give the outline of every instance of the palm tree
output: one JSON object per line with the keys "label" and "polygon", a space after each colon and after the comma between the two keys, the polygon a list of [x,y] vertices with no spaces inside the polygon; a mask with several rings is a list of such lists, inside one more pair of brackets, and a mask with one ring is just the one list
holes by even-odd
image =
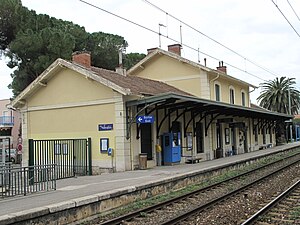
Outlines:
{"label": "palm tree", "polygon": [[296,83],[294,78],[279,77],[274,80],[267,81],[261,84],[260,85],[262,89],[260,95],[257,99],[260,106],[269,110],[278,112],[283,113],[290,114],[289,109],[289,98],[290,96],[291,110],[291,115],[299,114],[298,113],[300,106],[300,92],[292,86]]}
{"label": "palm tree", "polygon": [[[260,96],[257,98],[260,106],[269,110],[294,115],[298,113],[299,108],[300,104],[300,92],[292,86],[296,83],[294,78],[279,77],[274,80],[267,81],[261,84],[260,85],[262,89]],[[276,140],[277,144],[283,143],[284,138],[286,142],[288,139],[287,129],[287,125],[284,121],[280,121],[282,122],[276,123]],[[290,111],[291,108],[291,113]]]}

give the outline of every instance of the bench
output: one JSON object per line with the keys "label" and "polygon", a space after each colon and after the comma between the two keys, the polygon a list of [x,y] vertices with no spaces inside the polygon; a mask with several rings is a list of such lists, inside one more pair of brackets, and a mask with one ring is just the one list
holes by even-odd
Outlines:
{"label": "bench", "polygon": [[264,144],[260,146],[259,149],[260,150],[270,148],[272,147],[272,144]]}
{"label": "bench", "polygon": [[200,157],[191,157],[186,159],[186,163],[190,164],[199,163],[201,159],[202,161],[202,158]]}

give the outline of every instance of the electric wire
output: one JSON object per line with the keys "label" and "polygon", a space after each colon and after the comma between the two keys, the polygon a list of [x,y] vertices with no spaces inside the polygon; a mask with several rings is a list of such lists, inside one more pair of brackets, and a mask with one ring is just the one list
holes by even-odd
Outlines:
{"label": "electric wire", "polygon": [[[109,14],[134,25],[146,30],[155,34],[160,35],[178,44],[181,44],[180,41],[176,40],[175,39],[160,33],[152,29],[135,22],[116,14],[102,8],[93,4],[83,0],[78,0],[81,2],[99,10]],[[240,71],[256,78],[260,80],[265,82],[266,80],[254,74],[240,68],[239,67],[229,63],[225,62],[223,63],[225,64]],[[215,57],[197,49],[186,44],[182,43],[182,47],[183,46],[197,52],[198,53],[200,53],[215,60],[219,61],[221,60],[216,57]],[[265,70],[265,71],[269,72],[266,70]]]}
{"label": "electric wire", "polygon": [[300,19],[293,7],[289,1],[290,0],[287,0],[287,1],[294,13],[300,22]]}
{"label": "electric wire", "polygon": [[[166,14],[166,17],[170,16],[172,18],[191,29],[200,34],[219,45],[233,53],[245,60],[245,65],[246,63],[246,61],[262,69],[275,77],[279,77],[282,76],[278,74],[261,65],[250,59],[246,57],[229,47],[228,47],[225,45],[206,34],[188,24],[175,16],[174,16],[168,12],[154,4],[148,0],[142,0],[154,8]],[[247,73],[249,74],[246,70],[247,69],[243,70],[227,63],[226,64],[245,73]],[[299,20],[300,20],[297,14],[292,6],[289,1],[290,0],[287,0],[290,6]],[[250,74],[251,75],[261,80],[265,81],[267,80],[262,79],[257,76],[253,74]],[[198,50],[196,51],[199,51],[199,47]]]}
{"label": "electric wire", "polygon": [[275,4],[274,0],[271,0],[276,7],[285,19],[295,32],[298,36],[300,39],[300,35],[294,27],[287,18],[276,3]]}
{"label": "electric wire", "polygon": [[[194,51],[199,52],[202,54],[207,56],[208,57],[217,61],[221,61],[220,59],[202,51],[200,51],[197,49],[181,42],[175,39],[160,33],[154,30],[142,25],[128,19],[116,14],[109,11],[93,4],[88,2],[84,0],[79,0],[79,1],[92,7],[107,13],[118,18],[137,26],[155,34],[162,36],[187,48]],[[225,62],[223,63],[229,66],[254,77],[262,81],[267,81],[260,77],[247,71],[242,69],[237,66],[234,65],[227,62]]]}
{"label": "electric wire", "polygon": [[142,0],[151,6],[164,13],[174,19],[183,24],[189,28],[202,35],[212,41],[238,56],[254,65],[262,69],[267,72],[276,77],[281,76],[279,75],[265,67],[244,56],[231,48],[227,46],[216,40],[208,35],[193,27],[187,23],[176,17],[172,15],[166,11],[154,4],[147,0]]}

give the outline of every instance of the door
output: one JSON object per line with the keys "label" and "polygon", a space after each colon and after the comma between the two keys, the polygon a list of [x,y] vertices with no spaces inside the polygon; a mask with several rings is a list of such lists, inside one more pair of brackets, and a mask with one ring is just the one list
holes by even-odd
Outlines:
{"label": "door", "polygon": [[203,153],[204,151],[204,143],[203,138],[204,140],[203,129],[203,124],[198,122],[196,124],[196,143],[197,153]]}
{"label": "door", "polygon": [[153,159],[152,148],[152,131],[151,123],[143,123],[140,125],[141,135],[141,153],[146,153],[147,155],[147,160],[151,160]]}

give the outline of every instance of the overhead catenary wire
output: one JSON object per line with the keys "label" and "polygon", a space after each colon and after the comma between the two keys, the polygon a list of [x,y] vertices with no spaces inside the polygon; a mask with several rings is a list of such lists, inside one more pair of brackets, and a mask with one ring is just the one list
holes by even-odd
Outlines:
{"label": "overhead catenary wire", "polygon": [[207,38],[212,41],[226,49],[238,56],[263,70],[276,77],[281,76],[263,66],[246,57],[229,47],[225,45],[213,38],[197,29],[173,15],[161,8],[147,0],[141,0],[145,2],[156,9],[162,12],[186,26],[191,29]]}
{"label": "overhead catenary wire", "polygon": [[[200,51],[197,49],[184,43],[182,43],[179,41],[175,39],[160,33],[152,29],[140,24],[135,22],[116,14],[109,11],[93,4],[88,2],[84,0],[79,0],[79,1],[92,7],[107,13],[118,18],[130,23],[134,25],[144,29],[155,34],[160,35],[176,43],[180,44],[184,47],[188,48],[196,52],[199,52],[208,57],[217,61],[221,61],[220,59],[202,51]],[[262,81],[267,81],[254,74],[244,70],[240,68],[239,67],[224,61],[224,65],[225,64],[229,66],[254,77]]]}
{"label": "overhead catenary wire", "polygon": [[293,7],[289,1],[290,0],[287,0],[287,1],[289,5],[293,11],[295,15],[298,19],[300,22],[300,19]]}
{"label": "overhead catenary wire", "polygon": [[276,7],[288,23],[300,39],[300,35],[288,19],[285,15],[281,10],[278,5],[273,1],[275,0],[271,0]]}
{"label": "overhead catenary wire", "polygon": [[[127,22],[146,30],[153,33],[158,35],[159,33],[156,31],[152,29],[142,25],[136,22],[130,20],[121,16],[111,12],[93,4],[83,0],[78,0],[81,2],[99,10],[109,14]],[[265,82],[266,80],[254,74],[240,68],[239,67],[232,64],[228,63],[224,61],[224,65],[225,64],[232,67],[244,73],[254,77],[260,80]],[[216,57],[215,57],[192,47],[186,44],[182,43],[182,46],[186,47],[190,49],[199,53],[199,52],[208,57],[218,61],[222,61]],[[160,35],[176,43],[180,44],[180,41],[174,39],[168,36],[162,34]]]}
{"label": "overhead catenary wire", "polygon": [[[229,47],[225,45],[206,34],[197,29],[173,15],[147,0],[141,0],[145,2],[156,9],[166,14],[166,16],[169,16],[177,21],[191,29],[200,34],[219,45],[233,53],[242,58],[245,62],[245,70],[243,70],[239,68],[234,67],[234,66],[227,63],[226,64],[235,68],[241,71],[251,75],[261,80],[265,81],[267,80],[262,79],[259,77],[253,74],[248,73],[246,70],[246,63],[247,61],[253,65],[254,65],[270,74],[275,77],[280,77],[282,76],[278,74],[265,67],[250,59],[246,57]],[[300,20],[294,9],[290,3],[289,0],[287,0],[290,6],[296,15],[299,20]]]}

